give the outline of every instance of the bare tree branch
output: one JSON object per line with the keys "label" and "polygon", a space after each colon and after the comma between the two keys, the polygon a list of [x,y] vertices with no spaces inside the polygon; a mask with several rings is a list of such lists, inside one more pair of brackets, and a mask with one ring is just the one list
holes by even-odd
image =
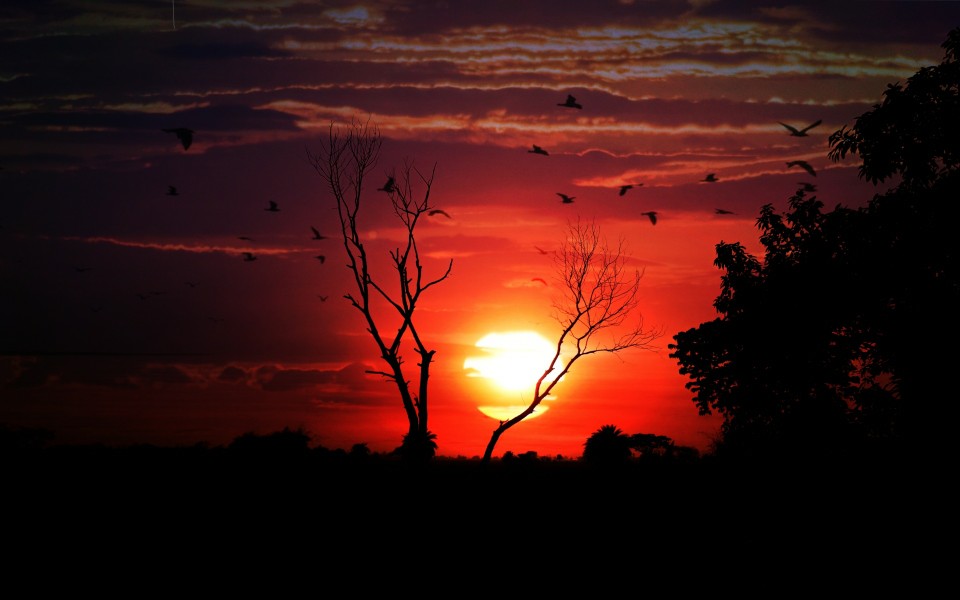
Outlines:
{"label": "bare tree branch", "polygon": [[653,343],[664,332],[645,328],[642,314],[630,325],[627,320],[639,306],[639,289],[642,272],[628,269],[624,241],[620,240],[616,246],[610,246],[600,233],[598,225],[578,222],[568,225],[568,236],[554,256],[561,293],[554,303],[554,317],[561,327],[554,354],[548,366],[536,381],[532,401],[523,411],[509,420],[501,421],[492,434],[482,460],[488,462],[501,435],[533,413],[543,400],[548,397],[576,362],[584,356],[600,353],[618,353],[631,348],[653,350]]}
{"label": "bare tree branch", "polygon": [[[407,160],[400,172],[389,176],[389,184],[377,189],[375,193],[387,195],[393,212],[402,224],[406,234],[401,246],[388,252],[394,272],[393,278],[372,274],[370,261],[360,233],[360,218],[365,180],[377,165],[383,141],[377,125],[355,119],[343,130],[332,123],[319,154],[307,153],[308,160],[334,195],[348,268],[351,272],[356,290],[344,295],[345,299],[360,312],[388,370],[368,372],[380,375],[396,384],[408,420],[409,428],[401,448],[407,457],[419,460],[433,456],[436,448],[435,437],[428,429],[428,372],[436,351],[427,349],[414,324],[414,314],[424,292],[447,278],[452,270],[452,259],[442,274],[434,279],[426,280],[414,231],[422,215],[430,210],[430,194],[436,170],[436,164],[428,174],[422,172]],[[418,383],[415,394],[405,376],[401,347],[408,335],[412,339],[415,351],[420,357]],[[376,307],[381,303],[393,309],[398,319],[390,323]]]}

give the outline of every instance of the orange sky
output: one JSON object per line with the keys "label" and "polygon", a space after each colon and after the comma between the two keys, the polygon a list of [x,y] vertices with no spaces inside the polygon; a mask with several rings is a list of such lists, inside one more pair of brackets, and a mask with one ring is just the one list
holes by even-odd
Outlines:
{"label": "orange sky", "polygon": [[[305,426],[323,446],[347,448],[362,441],[378,452],[397,447],[407,423],[391,385],[364,371],[382,368],[360,316],[341,296],[352,290],[342,245],[336,239],[312,240],[311,225],[332,237],[338,231],[333,199],[306,159],[306,150],[318,151],[329,124],[370,117],[385,137],[377,172],[384,177],[407,160],[436,172],[431,198],[451,217],[432,216],[417,228],[427,273],[439,274],[452,258],[451,277],[425,294],[417,313],[427,346],[436,350],[429,425],[444,455],[480,456],[496,424],[476,408],[501,400],[504,393],[468,376],[463,367],[482,335],[531,329],[554,341],[559,329],[549,315],[556,288],[550,258],[536,249],[557,249],[567,223],[578,218],[596,222],[609,239],[624,238],[632,265],[643,271],[640,309],[646,326],[664,331],[654,349],[583,358],[559,386],[549,411],[506,432],[496,450],[578,457],[589,434],[610,423],[629,433],[655,433],[706,451],[719,419],[700,416],[667,349],[673,335],[713,318],[720,274],[713,266],[715,244],[736,241],[757,252],[756,216],[765,203],[783,209],[802,181],[814,183],[825,206],[859,205],[880,190],[858,180],[856,162],[829,163],[827,136],[878,103],[886,86],[942,59],[940,44],[960,19],[960,4],[943,2],[795,3],[777,8],[742,2],[601,2],[582,7],[544,3],[464,2],[438,11],[418,2],[178,2],[175,24],[169,10],[108,1],[96,5],[63,0],[36,14],[28,2],[0,11],[0,34],[7,49],[0,71],[0,170],[5,210],[0,220],[0,308],[13,318],[0,325],[0,424],[49,428],[64,442],[222,444],[245,432]],[[378,191],[369,188],[361,227],[372,255],[382,262],[400,233]],[[194,128],[195,140],[187,151],[163,128]],[[791,137],[781,122],[801,127],[820,120],[807,137]],[[816,177],[786,163],[796,159],[814,165]],[[570,93],[584,109],[557,107]],[[641,183],[620,197],[619,185]],[[528,153],[534,143],[550,155]],[[576,198],[562,205],[558,191]],[[656,226],[643,212],[658,211]],[[264,211],[271,199],[281,212]]]}

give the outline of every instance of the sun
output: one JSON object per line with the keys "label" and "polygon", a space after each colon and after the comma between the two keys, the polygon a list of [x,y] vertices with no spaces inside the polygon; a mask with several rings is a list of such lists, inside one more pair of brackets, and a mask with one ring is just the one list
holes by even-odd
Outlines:
{"label": "sun", "polygon": [[[489,382],[501,393],[495,395],[490,405],[478,406],[479,410],[488,416],[501,420],[512,418],[528,406],[533,394],[537,380],[549,366],[556,352],[556,346],[536,331],[489,332],[474,344],[480,354],[466,358],[463,366],[469,377],[481,378]],[[541,404],[531,418],[546,411],[547,407]]]}

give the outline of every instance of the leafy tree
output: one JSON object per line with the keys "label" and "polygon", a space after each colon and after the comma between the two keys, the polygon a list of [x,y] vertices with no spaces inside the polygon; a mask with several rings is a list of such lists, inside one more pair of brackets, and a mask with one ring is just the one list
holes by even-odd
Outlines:
{"label": "leafy tree", "polygon": [[702,415],[718,411],[724,418],[718,452],[828,454],[876,448],[877,440],[892,448],[919,439],[928,426],[935,428],[954,386],[948,377],[956,354],[943,346],[958,336],[957,238],[954,233],[960,187],[957,173],[960,133],[958,50],[960,30],[952,31],[945,45],[946,57],[940,66],[923,69],[905,83],[888,86],[882,103],[830,137],[832,161],[854,153],[863,159],[859,176],[876,184],[891,178],[900,182],[858,210],[840,206],[826,213],[821,202],[800,190],[790,200],[790,210],[781,216],[769,205],[763,207],[757,222],[765,252],[762,260],[749,255],[739,243],[718,243],[715,265],[723,271],[720,294],[713,303],[721,317],[674,336],[671,348]]}
{"label": "leafy tree", "polygon": [[629,461],[632,455],[633,438],[614,425],[604,425],[590,435],[584,444],[582,459],[589,464],[606,466],[624,464]]}
{"label": "leafy tree", "polygon": [[[424,293],[447,278],[452,270],[452,259],[439,276],[432,278],[425,275],[416,237],[417,223],[431,210],[430,195],[436,168],[425,174],[410,163],[405,164],[399,174],[390,175],[380,188],[372,189],[363,185],[377,164],[382,145],[382,137],[377,126],[355,120],[343,130],[331,124],[324,145],[317,156],[307,151],[310,162],[335,197],[348,268],[354,277],[355,291],[344,295],[350,304],[359,311],[387,369],[383,371],[369,371],[395,383],[408,421],[408,429],[398,450],[405,458],[415,462],[424,462],[433,457],[436,449],[435,435],[428,428],[428,379],[435,351],[427,348],[416,325],[415,311]],[[376,275],[361,232],[361,210],[369,193],[385,195],[405,235],[399,247],[389,252],[393,277]],[[414,388],[407,377],[401,345],[410,339],[419,358],[417,383]]]}
{"label": "leafy tree", "polygon": [[562,295],[554,302],[555,318],[562,328],[552,360],[536,382],[532,400],[524,410],[509,420],[501,421],[492,434],[481,461],[489,463],[496,444],[503,433],[532,414],[580,358],[597,353],[617,353],[630,348],[648,348],[662,334],[644,328],[642,318],[620,330],[639,303],[640,271],[628,269],[622,240],[618,246],[609,246],[595,224],[578,223],[568,225],[568,236],[555,256]]}

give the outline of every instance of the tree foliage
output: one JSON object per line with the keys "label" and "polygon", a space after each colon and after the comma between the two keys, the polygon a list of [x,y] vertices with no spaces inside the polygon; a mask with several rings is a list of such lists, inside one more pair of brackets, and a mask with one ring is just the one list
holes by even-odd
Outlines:
{"label": "tree foliage", "polygon": [[[435,435],[428,428],[428,379],[435,351],[427,347],[416,325],[415,311],[425,292],[446,279],[452,270],[452,259],[438,276],[432,277],[425,274],[416,236],[416,226],[431,209],[430,195],[436,168],[424,174],[413,163],[406,163],[400,172],[389,175],[388,184],[374,190],[363,185],[377,164],[382,146],[382,137],[377,126],[355,120],[347,127],[342,129],[331,124],[324,144],[319,154],[308,153],[309,160],[335,197],[348,269],[353,276],[355,290],[343,296],[359,311],[387,369],[369,372],[382,376],[396,385],[408,423],[408,429],[397,451],[406,458],[418,462],[432,458],[436,451]],[[388,252],[393,275],[376,274],[361,233],[362,209],[371,193],[389,197],[389,206],[402,227],[403,237],[397,248]],[[409,340],[419,358],[417,384],[413,387],[407,377],[402,347]]]}
{"label": "tree foliage", "polygon": [[960,29],[952,31],[945,45],[946,57],[940,66],[923,69],[903,85],[888,86],[883,103],[831,136],[830,157],[837,162],[852,153],[861,156],[860,177],[875,183],[896,177],[900,183],[857,210],[839,205],[826,213],[822,202],[800,190],[789,200],[789,210],[781,215],[770,205],[763,206],[757,221],[764,258],[750,256],[739,243],[718,243],[715,264],[722,272],[720,293],[714,304],[720,317],[675,335],[670,348],[702,414],[718,413],[724,417],[718,449],[728,452],[826,454],[876,448],[878,440],[893,448],[917,439],[926,428],[933,426],[954,389],[948,377],[956,353],[950,349],[958,333],[957,237],[954,232],[960,188],[957,175],[960,114],[958,103]]}

